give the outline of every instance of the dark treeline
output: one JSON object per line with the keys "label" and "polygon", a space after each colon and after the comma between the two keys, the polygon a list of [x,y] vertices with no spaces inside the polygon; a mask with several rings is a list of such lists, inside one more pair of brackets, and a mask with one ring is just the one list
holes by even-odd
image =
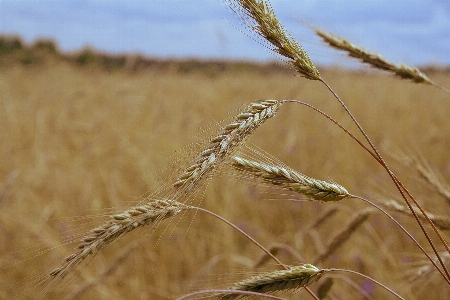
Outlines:
{"label": "dark treeline", "polygon": [[[226,71],[251,71],[264,73],[285,72],[292,72],[283,64],[275,61],[266,63],[250,61],[240,61],[212,59],[186,58],[187,59],[173,58],[163,58],[149,57],[139,54],[114,54],[98,51],[87,46],[79,51],[66,53],[61,51],[56,42],[50,39],[37,39],[32,44],[25,43],[19,36],[5,36],[0,35],[0,68],[6,67],[12,64],[33,65],[40,65],[46,63],[58,61],[63,61],[81,67],[99,68],[108,71],[117,71],[121,70],[134,73],[145,70],[172,71],[183,73],[196,72],[206,73],[210,75]],[[427,73],[438,72],[450,72],[450,66],[429,66],[420,68]]]}
{"label": "dark treeline", "polygon": [[19,63],[25,65],[39,65],[51,62],[60,61],[64,61],[82,67],[100,68],[109,71],[123,70],[130,72],[137,72],[150,69],[165,71],[173,71],[185,73],[197,71],[211,73],[215,73],[225,71],[254,71],[266,73],[281,72],[289,72],[290,70],[280,63],[275,62],[261,63],[249,61],[242,61],[220,60],[219,59],[209,60],[193,58],[184,59],[174,58],[161,58],[149,57],[139,54],[113,54],[101,52],[91,48],[87,47],[75,52],[67,53],[61,51],[55,41],[48,39],[39,39],[30,44],[25,43],[19,36],[0,36],[0,68]]}

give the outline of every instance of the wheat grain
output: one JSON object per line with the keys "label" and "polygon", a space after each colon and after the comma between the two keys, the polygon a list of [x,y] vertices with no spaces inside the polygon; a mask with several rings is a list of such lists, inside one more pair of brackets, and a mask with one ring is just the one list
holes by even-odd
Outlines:
{"label": "wheat grain", "polygon": [[268,0],[222,0],[225,4],[229,6],[232,12],[236,14],[239,19],[252,31],[263,38],[268,42],[274,46],[269,48],[273,51],[288,59],[287,63],[293,67],[298,73],[307,78],[313,80],[321,80],[320,74],[306,52],[294,38],[291,34],[286,31],[276,16]]}
{"label": "wheat grain", "polygon": [[352,196],[344,187],[336,183],[319,180],[312,178],[286,168],[261,163],[238,157],[233,157],[233,165],[236,169],[240,170],[269,182],[272,184],[284,187],[290,190],[307,196],[315,200],[324,201],[338,201]]}
{"label": "wheat grain", "polygon": [[[279,270],[263,273],[241,281],[234,284],[230,289],[233,290],[248,291],[264,293],[268,293],[278,291],[283,291],[293,289],[298,289],[309,285],[319,280],[326,272],[326,270],[322,270],[310,264],[304,264],[296,266],[292,266],[285,270]],[[229,300],[238,298],[241,295],[231,294],[220,296],[221,299]]]}

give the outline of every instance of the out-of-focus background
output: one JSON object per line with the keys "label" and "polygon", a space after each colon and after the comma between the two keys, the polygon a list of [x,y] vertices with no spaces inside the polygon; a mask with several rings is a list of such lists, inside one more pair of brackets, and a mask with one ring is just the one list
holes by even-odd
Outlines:
{"label": "out-of-focus background", "polygon": [[[313,105],[329,114],[361,138],[345,113],[322,84],[299,77],[258,44],[232,26],[235,18],[217,1],[156,1],[0,1],[0,204],[0,299],[33,299],[43,287],[49,271],[59,266],[62,258],[73,252],[79,237],[106,220],[111,213],[121,211],[143,201],[162,185],[174,182],[176,175],[171,173],[191,158],[206,140],[249,103],[263,99],[298,99]],[[293,17],[298,17],[356,40],[392,59],[421,64],[427,75],[439,84],[449,88],[447,24],[448,4],[444,1],[363,1],[370,9],[354,1],[273,1],[274,9],[315,61],[316,57],[322,75],[348,105],[394,171],[427,210],[448,220],[450,199],[447,184],[450,180],[449,131],[450,96],[435,88],[398,79],[389,74],[372,71],[327,48]],[[255,268],[263,253],[232,228],[201,212],[190,212],[154,226],[145,227],[112,244],[55,286],[44,299],[173,299],[188,292],[214,287],[223,288],[258,271],[276,269],[272,261]],[[286,264],[313,263],[343,228],[368,205],[352,198],[335,204],[305,201],[291,192],[266,187],[223,166],[198,193],[194,203],[221,215],[238,226],[268,248],[278,249],[277,256]],[[300,172],[318,179],[333,180],[343,185],[353,194],[364,196],[381,205],[393,199],[402,201],[387,175],[366,152],[327,119],[308,108],[297,104],[284,104],[273,119],[269,120],[246,141],[246,146],[280,160]],[[374,212],[330,255],[316,263],[317,267],[351,269],[372,277],[409,299],[444,299],[450,290],[436,272],[428,273],[429,265],[413,243],[384,215]],[[343,274],[334,278],[326,299],[388,298],[392,296],[366,279],[355,275]],[[429,250],[415,222],[409,215],[393,212],[394,216]],[[322,296],[330,282],[322,280],[310,288]],[[305,292],[282,293],[285,298],[309,297]],[[315,225],[320,216],[333,207],[337,211]]]}

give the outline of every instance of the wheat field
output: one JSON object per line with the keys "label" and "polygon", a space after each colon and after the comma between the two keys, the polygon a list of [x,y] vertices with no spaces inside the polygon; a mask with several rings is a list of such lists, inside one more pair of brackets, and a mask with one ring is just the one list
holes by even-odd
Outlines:
{"label": "wheat field", "polygon": [[[57,62],[27,68],[18,64],[1,70],[1,184],[2,279],[1,298],[31,297],[37,292],[30,282],[36,274],[45,274],[73,249],[74,244],[62,245],[100,222],[104,215],[125,209],[140,201],[166,179],[172,162],[188,154],[194,146],[220,127],[219,122],[235,114],[243,105],[259,99],[300,99],[321,108],[351,128],[342,111],[325,90],[288,72],[263,73],[251,70],[218,72],[212,76],[201,71],[187,72],[148,70],[133,74],[76,67],[66,63]],[[188,213],[177,219],[154,228],[144,228],[110,246],[77,272],[68,282],[59,284],[55,298],[68,297],[83,285],[93,282],[78,299],[172,299],[188,292],[211,287],[224,287],[256,271],[253,267],[263,253],[231,228],[204,214]],[[397,80],[383,74],[329,70],[322,75],[334,84],[393,166],[428,211],[441,215],[448,211],[448,202],[422,178],[414,166],[398,162],[395,155],[399,151],[420,155],[447,183],[449,179],[448,150],[448,96],[435,89]],[[198,204],[227,218],[267,247],[277,243],[292,247],[300,256],[280,250],[279,257],[286,263],[312,262],[333,238],[367,204],[351,199],[339,203],[293,202],[298,197],[266,187],[252,184],[252,180],[240,177],[224,168],[205,186]],[[314,178],[331,179],[343,185],[351,192],[381,202],[387,197],[397,198],[395,188],[379,166],[347,136],[323,117],[303,106],[280,107],[276,117],[264,124],[245,144],[254,149],[260,148],[295,169]],[[375,213],[338,250],[319,264],[324,267],[346,268],[366,273],[409,298],[427,295],[437,300],[448,294],[448,288],[436,274],[417,285],[410,277],[426,263],[412,243],[383,215]],[[331,292],[336,299],[364,297],[345,280],[335,279]],[[386,292],[355,276],[346,275],[357,285],[366,289],[375,298],[386,297]],[[331,207],[338,207],[338,211],[314,228],[310,227],[318,216]],[[393,213],[411,232],[419,232],[411,217]],[[430,74],[438,82],[448,81],[448,73]],[[275,268],[274,264],[269,262],[261,268]]]}
{"label": "wheat field", "polygon": [[[405,299],[445,299],[450,291],[447,277],[441,276],[417,246],[394,222],[400,223],[435,261],[432,250],[385,169],[347,134],[314,109],[323,111],[361,140],[365,139],[343,108],[323,83],[328,82],[357,119],[392,171],[417,200],[440,230],[444,240],[448,240],[450,195],[449,124],[450,96],[444,92],[450,73],[428,69],[427,86],[400,79],[388,73],[365,69],[349,70],[320,68],[320,74],[300,45],[288,35],[273,36],[272,24],[280,34],[284,29],[273,14],[266,22],[264,13],[274,13],[266,7],[243,6],[251,16],[256,8],[257,34],[270,41],[277,53],[288,59],[296,73],[287,68],[252,63],[183,61],[155,62],[140,68],[131,67],[139,58],[123,58],[123,67],[107,68],[98,61],[118,62],[91,52],[83,52],[76,58],[60,55],[47,43],[0,59],[0,234],[0,299],[165,299],[215,297],[234,299],[240,295],[230,293],[229,289],[272,294],[283,299],[396,299],[398,294]],[[347,42],[353,52],[366,54],[365,63],[375,61],[404,79],[414,68],[398,66]],[[425,220],[424,225],[445,266],[449,266],[450,256]],[[394,219],[389,218],[369,202],[385,209]]]}

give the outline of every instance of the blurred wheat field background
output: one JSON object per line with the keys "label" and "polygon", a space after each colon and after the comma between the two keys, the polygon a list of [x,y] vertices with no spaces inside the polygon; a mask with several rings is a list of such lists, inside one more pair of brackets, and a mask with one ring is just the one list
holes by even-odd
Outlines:
{"label": "blurred wheat field background", "polygon": [[[309,103],[327,112],[352,131],[357,132],[340,107],[320,84],[296,77],[292,71],[257,67],[189,70],[148,68],[133,72],[76,66],[60,60],[51,60],[30,66],[12,62],[0,68],[0,235],[0,299],[32,299],[38,290],[32,280],[34,276],[45,275],[73,250],[74,244],[65,244],[100,223],[112,212],[120,212],[143,200],[164,181],[173,161],[185,155],[212,132],[219,130],[221,121],[231,117],[248,103],[264,99],[298,99]],[[236,231],[208,215],[189,212],[169,221],[163,221],[157,228],[145,227],[115,242],[59,285],[56,293],[48,296],[53,299],[170,299],[195,290],[210,288],[224,288],[260,269],[274,269],[276,265],[270,262],[259,268],[253,268],[263,253]],[[320,71],[352,110],[400,178],[429,212],[448,217],[449,202],[422,178],[413,165],[405,165],[395,159],[402,150],[410,155],[420,155],[445,182],[450,182],[449,131],[450,98],[439,90],[396,79],[383,73],[329,69]],[[200,205],[230,220],[265,246],[284,245],[277,256],[286,264],[312,262],[333,238],[366,204],[354,199],[344,200],[338,204],[288,200],[297,198],[292,194],[281,195],[274,189],[256,185],[223,168],[205,188]],[[322,116],[303,106],[287,103],[245,143],[249,146],[261,149],[302,173],[315,178],[337,181],[354,194],[361,195],[378,203],[390,198],[399,199],[395,187],[381,167],[347,136]],[[410,299],[445,299],[450,289],[435,272],[417,281],[413,281],[421,267],[428,264],[415,245],[385,216],[375,211],[338,250],[316,265],[326,268],[346,268],[367,274]],[[329,299],[366,299],[356,286],[375,299],[393,297],[366,279],[351,274],[334,278]],[[423,239],[414,220],[408,216],[392,214],[423,243]],[[322,213],[335,206],[339,211],[314,228],[310,227]],[[427,74],[443,86],[449,82],[449,72],[435,72]],[[289,299],[310,296],[300,291],[282,294]],[[320,281],[310,287],[317,292],[322,285]],[[298,255],[286,250],[290,246]]]}

